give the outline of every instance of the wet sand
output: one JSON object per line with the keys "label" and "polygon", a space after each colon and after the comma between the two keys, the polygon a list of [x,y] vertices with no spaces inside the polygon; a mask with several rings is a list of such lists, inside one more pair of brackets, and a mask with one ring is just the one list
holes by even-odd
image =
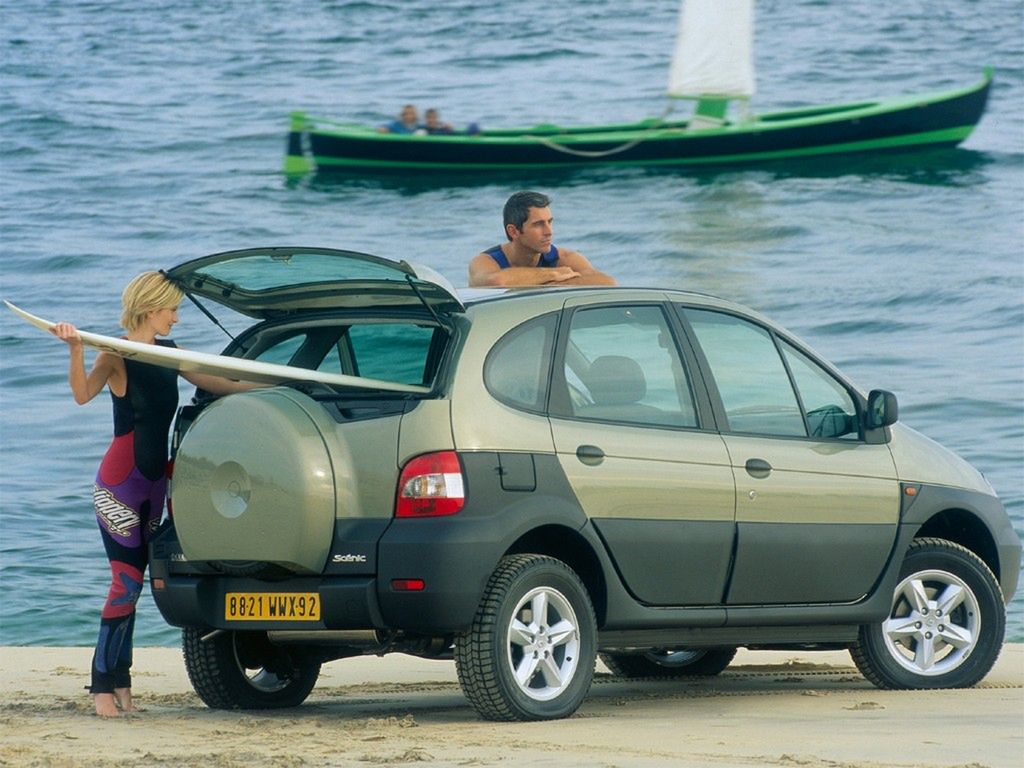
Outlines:
{"label": "wet sand", "polygon": [[1024,645],[1006,645],[994,671],[974,689],[920,692],[877,690],[858,674],[846,652],[804,653],[742,651],[722,676],[688,681],[615,679],[601,665],[589,696],[573,718],[552,722],[503,724],[482,721],[461,694],[452,662],[422,660],[400,655],[337,661],[325,665],[316,688],[302,707],[269,713],[216,711],[206,708],[191,689],[178,648],[141,648],[135,652],[134,692],[142,713],[109,721],[96,718],[87,692],[90,648],[0,647],[0,766],[104,766],[246,768],[317,766],[592,766],[602,768],[650,768],[665,766],[903,767],[1018,768],[1024,764]]}

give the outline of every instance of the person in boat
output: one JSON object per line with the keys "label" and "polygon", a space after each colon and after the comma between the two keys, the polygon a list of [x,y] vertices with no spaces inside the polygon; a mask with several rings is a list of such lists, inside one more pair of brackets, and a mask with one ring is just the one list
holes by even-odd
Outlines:
{"label": "person in boat", "polygon": [[469,287],[498,287],[554,285],[616,285],[615,279],[597,269],[579,252],[557,247],[552,243],[553,223],[549,197],[538,192],[520,191],[510,197],[503,208],[503,220],[507,242],[492,247],[476,255],[469,264]]}
{"label": "person in boat", "polygon": [[[100,464],[93,491],[95,512],[113,577],[102,612],[98,640],[92,661],[91,686],[96,714],[108,718],[135,711],[131,693],[131,666],[136,603],[142,591],[148,558],[148,542],[161,519],[167,482],[169,429],[178,405],[177,371],[99,352],[90,373],[86,374],[83,343],[74,325],[61,321],[50,331],[69,345],[69,382],[76,404],[87,404],[105,387],[111,392],[114,415],[114,437]],[[167,335],[178,320],[177,309],[184,293],[160,272],[144,272],[129,282],[123,293],[121,323],[129,340],[173,347],[175,342],[156,337]],[[257,386],[206,374],[181,372],[189,382],[214,394],[228,394]]]}
{"label": "person in boat", "polygon": [[423,130],[419,123],[418,114],[416,108],[413,104],[405,104],[397,118],[382,126],[378,130],[384,133],[409,134],[414,134],[419,131]]}
{"label": "person in boat", "polygon": [[424,114],[424,121],[422,128],[430,135],[445,135],[455,133],[452,125],[441,121],[437,108],[428,108]]}

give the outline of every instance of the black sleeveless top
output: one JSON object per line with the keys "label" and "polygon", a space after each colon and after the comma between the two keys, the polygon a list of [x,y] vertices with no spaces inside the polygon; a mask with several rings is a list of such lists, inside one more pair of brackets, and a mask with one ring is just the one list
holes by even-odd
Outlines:
{"label": "black sleeveless top", "polygon": [[[170,369],[125,358],[127,385],[125,396],[119,397],[112,393],[115,438],[134,432],[134,453],[135,463],[144,476],[151,480],[157,480],[165,474],[168,454],[168,434],[178,403],[177,370]],[[175,348],[175,342],[168,340],[157,340],[156,345]]]}

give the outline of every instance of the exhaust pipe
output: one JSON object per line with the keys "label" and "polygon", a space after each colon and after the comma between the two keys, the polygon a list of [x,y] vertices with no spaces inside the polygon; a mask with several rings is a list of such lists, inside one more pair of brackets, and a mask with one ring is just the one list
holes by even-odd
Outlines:
{"label": "exhaust pipe", "polygon": [[435,637],[383,632],[376,630],[272,630],[267,632],[268,640],[273,644],[347,648],[358,651],[364,655],[374,654],[382,656],[388,653],[398,652],[425,658],[443,659],[452,658],[453,637]]}
{"label": "exhaust pipe", "polygon": [[386,638],[376,630],[323,630],[315,631],[293,630],[272,630],[267,632],[268,640],[276,644],[335,645],[369,649],[375,647],[384,647]]}

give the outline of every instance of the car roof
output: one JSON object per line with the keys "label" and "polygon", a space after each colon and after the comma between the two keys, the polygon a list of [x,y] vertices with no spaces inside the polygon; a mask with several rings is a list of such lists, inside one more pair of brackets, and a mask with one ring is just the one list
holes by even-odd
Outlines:
{"label": "car roof", "polygon": [[661,287],[621,286],[569,287],[485,288],[457,288],[457,295],[467,309],[484,307],[488,304],[511,302],[543,306],[551,305],[552,309],[564,307],[569,301],[573,304],[602,303],[625,301],[675,301],[687,304],[718,308],[748,316],[770,325],[776,325],[755,310],[742,304],[707,293]]}

